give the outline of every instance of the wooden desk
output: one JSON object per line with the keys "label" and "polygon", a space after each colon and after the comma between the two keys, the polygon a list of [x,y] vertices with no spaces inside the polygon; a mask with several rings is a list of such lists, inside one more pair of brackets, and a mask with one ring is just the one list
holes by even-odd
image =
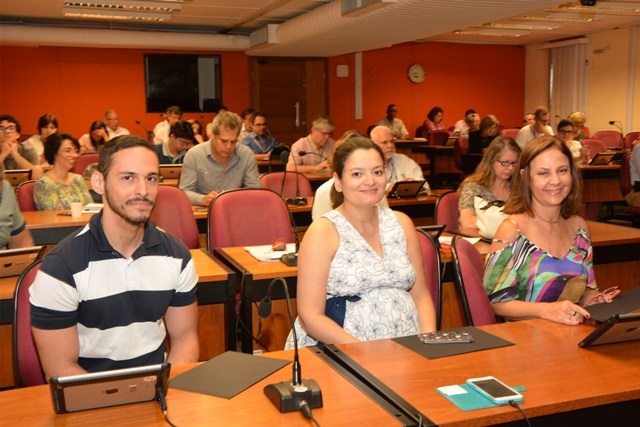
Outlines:
{"label": "wooden desk", "polygon": [[600,165],[596,166],[586,165],[580,165],[579,168],[581,172],[583,184],[582,197],[582,202],[586,207],[584,215],[586,219],[595,220],[601,208],[603,203],[619,202],[624,200],[620,188],[620,165]]}
{"label": "wooden desk", "polygon": [[258,160],[256,161],[258,168],[259,173],[268,173],[275,172],[284,171],[286,165],[284,165],[280,159],[271,159],[269,160]]}
{"label": "wooden desk", "polygon": [[310,182],[313,191],[315,192],[318,188],[320,186],[325,182],[333,177],[332,173],[328,173],[304,172],[303,174]]}
{"label": "wooden desk", "polygon": [[[237,284],[237,289],[240,299],[239,320],[243,329],[241,336],[241,351],[248,353],[253,352],[254,348],[253,338],[247,333],[248,329],[255,336],[258,326],[258,322],[253,303],[259,301],[265,296],[268,285],[274,278],[281,277],[286,280],[289,292],[292,299],[296,297],[297,267],[289,267],[280,261],[268,262],[259,261],[251,255],[242,247],[234,247],[232,248],[216,248],[214,252],[215,256],[235,271],[238,279]],[[279,350],[283,348],[290,329],[290,323],[286,313],[286,303],[281,285],[276,284],[272,290],[273,304],[272,316],[263,320],[263,334],[260,340],[262,346],[270,351]],[[293,317],[297,316],[294,300],[292,302]],[[233,334],[237,331],[233,330],[229,334]]]}
{"label": "wooden desk", "polygon": [[[220,263],[204,250],[197,249],[190,251],[194,261],[198,278],[197,292],[198,304],[198,331],[200,347],[200,360],[207,360],[235,346],[235,334],[228,333],[235,321],[234,305],[235,299],[235,273],[227,267]],[[13,297],[18,277],[0,278],[0,387],[8,387],[13,385],[13,364],[12,328],[14,308],[13,303]]]}
{"label": "wooden desk", "polygon": [[[168,417],[175,425],[184,427],[195,426],[293,426],[308,427],[312,424],[300,413],[281,414],[263,393],[263,389],[266,385],[291,379],[291,366],[288,365],[231,399],[219,398],[170,388],[167,397]],[[54,414],[48,386],[44,385],[0,392],[0,405],[5,408],[2,417],[2,425],[35,427],[46,426],[84,427],[89,426],[167,426],[156,401],[108,408],[104,408],[61,415]],[[324,407],[313,410],[314,416],[322,426],[352,425],[399,426],[395,417],[386,412],[338,373],[334,371],[308,349],[300,349],[300,359],[305,378],[315,379],[322,389]],[[292,352],[275,352],[264,356],[292,360]],[[195,365],[172,366],[172,377]],[[216,377],[207,380],[216,381]]]}
{"label": "wooden desk", "polygon": [[[512,386],[525,385],[523,409],[530,418],[550,415],[620,402],[630,402],[630,414],[637,414],[640,395],[640,346],[638,342],[609,345],[587,350],[579,348],[577,343],[594,329],[588,325],[568,326],[539,319],[483,327],[479,328],[516,344],[511,346],[430,360],[390,340],[373,341],[338,346],[340,350],[380,380],[438,426],[479,426],[516,421],[524,425],[521,414],[509,405],[465,412],[460,410],[435,391],[437,387],[464,383],[467,378],[493,375]],[[606,422],[580,418],[580,413],[572,413],[562,422],[553,425],[622,425],[618,414],[604,407]]]}

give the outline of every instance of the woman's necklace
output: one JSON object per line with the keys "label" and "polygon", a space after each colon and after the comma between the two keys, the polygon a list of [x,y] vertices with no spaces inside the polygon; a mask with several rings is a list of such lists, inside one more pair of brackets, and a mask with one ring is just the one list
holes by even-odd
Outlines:
{"label": "woman's necklace", "polygon": [[[561,216],[560,216],[555,220],[547,220],[541,217],[540,218],[534,210],[533,212],[534,216],[533,217],[536,224],[540,225],[538,219],[542,220],[542,221],[552,225],[554,224],[558,224],[561,218]],[[543,229],[542,232],[542,237],[547,247],[547,253],[551,255],[551,248],[546,236],[547,232],[546,234]]]}

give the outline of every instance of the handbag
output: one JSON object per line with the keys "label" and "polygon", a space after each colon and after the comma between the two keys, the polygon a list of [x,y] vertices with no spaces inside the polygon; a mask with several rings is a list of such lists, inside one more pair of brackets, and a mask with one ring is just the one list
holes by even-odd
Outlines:
{"label": "handbag", "polygon": [[487,201],[479,196],[474,196],[474,211],[477,217],[476,226],[479,230],[479,235],[492,240],[499,225],[508,217],[502,211],[505,202],[499,200],[491,201]]}

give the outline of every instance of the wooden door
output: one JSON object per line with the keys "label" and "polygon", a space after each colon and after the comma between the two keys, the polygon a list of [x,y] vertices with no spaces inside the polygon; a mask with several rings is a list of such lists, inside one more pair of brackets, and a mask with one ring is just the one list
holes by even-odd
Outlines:
{"label": "wooden door", "polygon": [[266,114],[268,128],[278,142],[290,145],[298,139],[307,135],[314,117],[320,114],[327,114],[326,89],[325,69],[326,64],[324,59],[254,58],[251,62],[252,88],[252,103],[254,108]]}

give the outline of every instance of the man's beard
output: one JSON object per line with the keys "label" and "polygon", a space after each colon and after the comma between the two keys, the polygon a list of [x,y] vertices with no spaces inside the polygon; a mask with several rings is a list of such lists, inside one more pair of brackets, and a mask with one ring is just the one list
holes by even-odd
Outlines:
{"label": "man's beard", "polygon": [[148,220],[150,216],[151,210],[149,210],[149,214],[140,213],[139,216],[133,216],[127,213],[126,209],[126,205],[132,202],[137,202],[144,201],[150,203],[152,209],[154,205],[154,203],[148,199],[143,197],[137,197],[126,200],[123,205],[119,205],[114,201],[110,198],[109,192],[105,185],[105,190],[104,197],[111,210],[127,222],[132,225],[138,225],[145,224]]}

